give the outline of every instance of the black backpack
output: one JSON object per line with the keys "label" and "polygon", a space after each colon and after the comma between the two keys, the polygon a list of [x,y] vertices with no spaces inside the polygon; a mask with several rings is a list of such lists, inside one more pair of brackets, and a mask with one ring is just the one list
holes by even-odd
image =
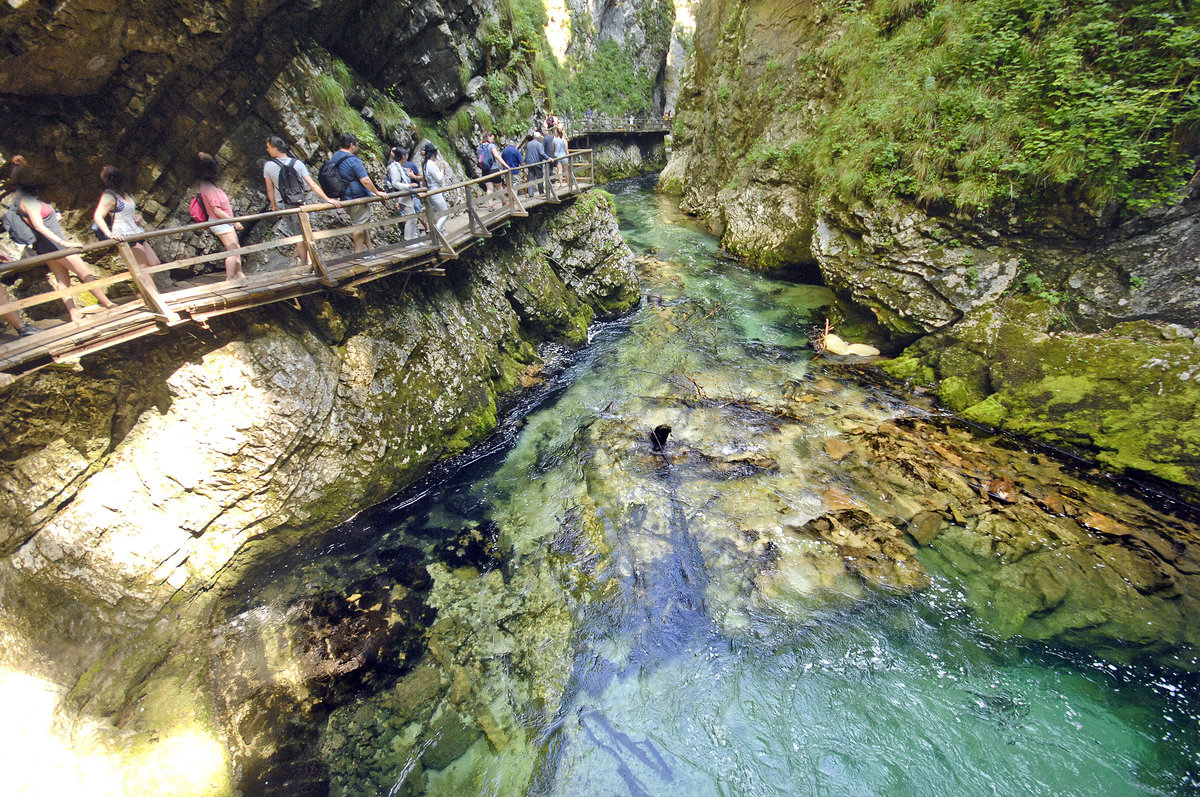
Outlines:
{"label": "black backpack", "polygon": [[340,171],[340,163],[348,156],[338,159],[335,154],[334,158],[323,163],[318,174],[318,181],[327,196],[334,199],[342,199],[349,185]]}
{"label": "black backpack", "polygon": [[278,185],[279,192],[284,204],[288,206],[299,206],[305,203],[305,184],[294,167],[296,159],[292,158],[289,164],[277,159],[272,159],[279,166]]}
{"label": "black backpack", "polygon": [[2,219],[4,228],[13,242],[23,246],[32,246],[36,241],[36,236],[32,228],[19,210],[18,204],[20,200],[14,199],[10,205],[4,206]]}

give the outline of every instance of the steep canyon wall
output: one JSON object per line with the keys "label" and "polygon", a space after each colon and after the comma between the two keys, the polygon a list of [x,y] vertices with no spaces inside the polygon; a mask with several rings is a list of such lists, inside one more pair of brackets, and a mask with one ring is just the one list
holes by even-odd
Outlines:
{"label": "steep canyon wall", "polygon": [[[5,387],[0,422],[5,441],[0,489],[0,617],[5,665],[38,672],[70,693],[68,703],[87,717],[110,717],[123,728],[125,753],[191,716],[208,733],[217,733],[205,684],[206,659],[187,639],[203,646],[212,605],[255,562],[380,500],[423,474],[435,462],[476,442],[495,427],[499,398],[538,377],[537,342],[549,338],[582,344],[593,316],[618,313],[637,302],[631,252],[619,237],[606,194],[581,197],[561,212],[529,218],[522,229],[452,265],[446,278],[386,278],[361,289],[361,297],[320,296],[214,322],[211,330],[141,342],[135,354],[120,348],[84,360],[82,372],[41,372]],[[158,707],[156,717],[129,714],[137,704]],[[130,785],[147,773],[129,763]]]}
{"label": "steep canyon wall", "polygon": [[[1200,178],[1194,177],[1198,146],[1194,88],[1172,77],[1194,71],[1190,51],[1165,43],[1200,31],[1196,11],[1147,1],[1099,7],[1063,0],[1048,17],[1031,4],[997,4],[708,0],[698,6],[694,59],[679,101],[672,156],[659,187],[680,194],[682,207],[718,232],[726,249],[764,266],[818,266],[828,286],[872,314],[874,341],[893,352],[923,337],[890,371],[938,391],[943,403],[978,420],[1063,445],[1119,470],[1152,475],[1188,489],[1200,488],[1200,383],[1195,328],[1200,327]],[[1178,109],[1169,120],[1158,106]],[[1136,122],[1125,113],[1144,107]]]}

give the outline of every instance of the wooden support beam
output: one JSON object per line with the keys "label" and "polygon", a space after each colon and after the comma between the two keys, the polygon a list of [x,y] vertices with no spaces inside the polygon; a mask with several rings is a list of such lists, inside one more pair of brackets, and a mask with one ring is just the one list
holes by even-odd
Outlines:
{"label": "wooden support beam", "polygon": [[126,263],[130,277],[145,306],[158,318],[170,326],[182,322],[179,316],[166,304],[154,283],[152,275],[144,273],[142,266],[136,257],[130,245],[123,240],[117,243],[117,249]]}
{"label": "wooden support beam", "polygon": [[510,215],[515,216],[522,217],[529,216],[519,199],[517,190],[514,186],[514,170],[507,171],[505,184],[510,204]]}
{"label": "wooden support beam", "polygon": [[468,188],[468,194],[466,204],[466,208],[468,215],[468,222],[470,231],[476,236],[486,238],[491,237],[491,233],[488,229],[486,225],[479,216],[475,203],[475,198],[470,196]]}
{"label": "wooden support beam", "polygon": [[316,247],[310,220],[308,213],[303,211],[298,214],[304,245],[308,253],[313,269],[313,273],[320,277],[322,284],[329,286],[336,285],[336,280],[332,278],[326,268],[323,260]]}
{"label": "wooden support beam", "polygon": [[443,257],[449,259],[457,258],[457,254],[443,233],[438,227],[436,223],[436,213],[433,211],[431,202],[427,202],[423,205],[429,232],[437,244],[440,252]]}

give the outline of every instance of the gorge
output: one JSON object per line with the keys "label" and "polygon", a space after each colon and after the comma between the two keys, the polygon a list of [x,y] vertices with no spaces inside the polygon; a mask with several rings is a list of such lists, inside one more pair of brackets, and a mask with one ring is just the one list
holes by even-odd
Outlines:
{"label": "gorge", "polygon": [[[436,275],[394,276],[171,330],[0,386],[0,666],[17,793],[175,794],[1188,793],[1199,784],[1196,605],[1200,598],[1198,257],[1196,12],[1171,2],[1084,4],[1043,0],[816,2],[713,0],[687,5],[513,2],[171,3],[139,6],[11,3],[0,15],[7,51],[0,101],[15,124],[0,132],[0,162],[20,154],[50,174],[47,196],[81,235],[103,162],[128,165],[148,227],[183,223],[196,149],[215,153],[235,209],[261,208],[262,139],[280,133],[314,170],[341,129],[358,134],[369,172],[380,174],[384,146],[437,144],[455,180],[476,175],[479,133],[522,135],[550,112],[578,125],[585,110],[674,120],[666,169],[519,218]],[[1047,56],[1092,79],[1033,122],[979,71],[1012,56],[1011,95],[1029,97],[1021,73],[1054,78]],[[862,362],[812,352],[809,336],[827,321],[889,356]],[[625,142],[609,149],[607,178],[661,168],[662,149]],[[1097,130],[1073,156],[1021,147],[1076,125]],[[181,258],[213,244],[200,232],[161,254]],[[1128,88],[1129,95],[1093,97],[1103,79]],[[266,223],[247,231],[251,246],[275,235]],[[280,266],[256,254],[249,271]],[[910,111],[919,125],[888,127]],[[37,277],[10,284],[23,297]]]}

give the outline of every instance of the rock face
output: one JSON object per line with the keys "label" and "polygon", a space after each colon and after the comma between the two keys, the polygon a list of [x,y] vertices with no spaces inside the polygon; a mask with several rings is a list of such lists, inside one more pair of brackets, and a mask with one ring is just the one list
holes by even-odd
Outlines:
{"label": "rock face", "polygon": [[974,311],[948,329],[923,338],[883,368],[892,375],[937,389],[941,403],[973,420],[1043,439],[1094,459],[1114,471],[1141,474],[1168,481],[1195,494],[1200,485],[1195,453],[1200,445],[1200,349],[1190,328],[1139,322],[1122,323],[1103,333],[1052,332],[1057,311],[1043,300],[1015,297]]}
{"label": "rock face", "polygon": [[[571,18],[572,37],[565,54],[579,64],[586,64],[593,59],[598,48],[606,42],[611,42],[631,58],[631,65],[634,71],[651,77],[653,88],[651,108],[660,114],[665,104],[665,87],[667,55],[671,45],[672,29],[676,13],[673,0],[653,0],[644,4],[633,4],[611,0],[567,0]],[[575,113],[580,114],[586,109],[578,108]]]}
{"label": "rock face", "polygon": [[[856,90],[827,58],[863,19],[824,4],[744,0],[709,0],[698,8],[694,63],[680,98],[671,159],[660,179],[660,187],[680,194],[681,206],[721,234],[724,247],[762,266],[816,265],[829,288],[873,313],[881,348],[894,352],[924,335],[940,334],[913,347],[893,373],[915,376],[918,359],[925,379],[953,409],[964,410],[994,395],[996,399],[971,417],[1074,447],[1116,469],[1147,472],[1191,488],[1197,485],[1195,469],[1185,464],[1199,456],[1189,410],[1200,398],[1190,374],[1190,356],[1157,333],[1141,335],[1129,349],[1120,348],[1118,331],[1101,345],[1112,364],[1082,355],[1078,333],[1100,333],[1117,325],[1147,320],[1187,328],[1200,327],[1200,285],[1193,274],[1200,257],[1200,182],[1195,178],[1162,207],[1120,222],[1117,206],[1100,207],[1069,187],[1046,188],[1045,197],[1012,197],[1004,208],[971,212],[894,191],[873,191],[877,162],[841,169],[839,184],[812,165],[808,147]],[[1051,399],[1044,377],[1053,372],[1066,380],[1074,368],[1085,370],[1087,398],[1065,404]],[[1116,442],[1117,429],[1135,428],[1118,417],[1156,417],[1160,409],[1169,420],[1154,440]],[[936,3],[894,9],[872,19],[892,33],[910,16],[920,20]],[[1147,373],[1168,374],[1162,394],[1142,379],[1113,379],[1119,369],[1154,362]],[[1025,328],[1018,322],[1029,299],[1048,305],[1047,316]],[[1182,421],[1181,433],[1168,442],[1175,421]]]}
{"label": "rock face", "polygon": [[637,302],[631,254],[619,236],[608,196],[597,191],[550,216],[535,216],[508,237],[451,265],[445,278],[389,278],[363,287],[361,299],[329,295],[306,298],[298,308],[279,306],[217,322],[204,337],[178,335],[139,344],[136,359],[119,349],[84,360],[81,373],[42,372],[4,388],[0,537],[4,635],[40,652],[68,680],[91,668],[72,696],[74,704],[107,716],[135,697],[138,681],[162,662],[189,621],[201,626],[215,594],[247,564],[305,533],[325,528],[407,484],[440,458],[463,450],[495,426],[498,398],[514,389],[524,368],[539,362],[534,344],[548,337],[582,344],[592,316],[618,313]]}
{"label": "rock face", "polygon": [[596,180],[600,183],[660,170],[667,163],[667,150],[661,135],[623,136],[592,136],[576,139],[573,145],[590,147],[595,153]]}
{"label": "rock face", "polygon": [[[191,157],[198,149],[220,154],[233,133],[263,108],[261,99],[298,53],[318,54],[326,49],[364,71],[378,87],[397,86],[396,98],[415,113],[435,113],[465,94],[465,80],[479,64],[479,46],[473,43],[483,8],[465,0],[448,2],[248,3],[237,0],[213,4],[184,1],[146,6],[68,2],[49,15],[38,4],[18,4],[5,10],[0,26],[10,54],[1,70],[4,113],[25,123],[8,126],[0,138],[0,151],[9,156],[19,152],[48,173],[51,188],[46,197],[63,208],[89,205],[99,193],[96,175],[101,164],[115,162],[128,167],[136,187],[174,208],[193,179]],[[358,35],[388,20],[404,22],[391,27],[387,38]],[[252,150],[227,152],[232,161],[261,157],[262,141],[255,141]]]}

